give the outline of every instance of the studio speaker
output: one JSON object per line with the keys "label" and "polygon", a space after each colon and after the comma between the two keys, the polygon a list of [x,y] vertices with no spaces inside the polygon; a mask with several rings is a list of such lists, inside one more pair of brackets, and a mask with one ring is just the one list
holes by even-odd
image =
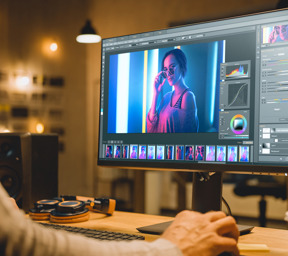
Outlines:
{"label": "studio speaker", "polygon": [[10,196],[15,199],[19,207],[27,212],[31,208],[33,208],[35,202],[44,198],[52,198],[58,196],[58,136],[54,134],[42,134],[20,133],[0,133],[0,181]]}

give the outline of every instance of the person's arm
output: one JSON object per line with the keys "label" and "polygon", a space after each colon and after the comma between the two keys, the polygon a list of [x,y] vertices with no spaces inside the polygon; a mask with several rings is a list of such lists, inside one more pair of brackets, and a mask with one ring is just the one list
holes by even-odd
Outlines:
{"label": "person's arm", "polygon": [[130,256],[134,255],[153,256],[178,256],[182,255],[176,245],[165,239],[159,239],[150,243],[144,241],[116,242],[106,242],[61,231],[52,230],[42,226],[25,217],[22,211],[17,210],[15,206],[8,196],[1,184],[0,186],[0,254],[6,256],[74,256],[79,255],[92,256]]}
{"label": "person's arm", "polygon": [[215,256],[224,251],[231,251],[238,255],[237,252],[236,242],[238,237],[237,230],[232,218],[225,218],[224,213],[215,213],[203,214],[185,211],[177,215],[174,221],[161,237],[153,242],[138,241],[122,242],[104,242],[64,232],[54,230],[43,227],[26,218],[21,211],[15,209],[15,207],[0,183],[0,249],[1,255],[10,256],[14,255],[23,256],[74,256],[78,255],[93,256],[130,256],[134,255],[149,256],[179,256],[184,255],[198,256],[202,255],[209,256]]}

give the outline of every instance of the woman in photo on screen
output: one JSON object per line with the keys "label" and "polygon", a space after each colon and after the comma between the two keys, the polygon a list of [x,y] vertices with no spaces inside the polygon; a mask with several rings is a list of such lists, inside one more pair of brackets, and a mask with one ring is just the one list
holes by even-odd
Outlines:
{"label": "woman in photo on screen", "polygon": [[225,161],[226,159],[226,154],[224,149],[225,148],[221,146],[221,147],[218,148],[218,152],[217,161]]}
{"label": "woman in photo on screen", "polygon": [[208,149],[208,151],[206,159],[208,161],[215,161],[215,148],[213,146],[209,146]]}
{"label": "woman in photo on screen", "polygon": [[237,157],[235,150],[235,147],[231,147],[231,151],[228,159],[229,162],[235,162]]}
{"label": "woman in photo on screen", "polygon": [[126,146],[123,146],[123,158],[126,158],[124,159],[128,158],[128,146],[124,145]]}
{"label": "woman in photo on screen", "polygon": [[[162,61],[162,69],[156,76],[154,82],[152,104],[147,116],[147,133],[185,133],[198,132],[198,121],[196,101],[194,93],[185,82],[184,78],[187,71],[187,60],[183,51],[179,49],[174,49],[167,52]],[[171,87],[174,86],[174,89],[165,94],[157,109],[157,102],[166,80]]]}
{"label": "woman in photo on screen", "polygon": [[163,160],[164,158],[164,152],[162,151],[164,151],[162,146],[159,146],[157,149],[157,159]]}
{"label": "woman in photo on screen", "polygon": [[137,146],[132,146],[132,151],[130,157],[132,159],[137,159]]}
{"label": "woman in photo on screen", "polygon": [[168,146],[167,149],[167,159],[172,160],[173,158],[173,150],[172,146]]}
{"label": "woman in photo on screen", "polygon": [[274,43],[278,42],[287,41],[288,39],[287,29],[287,25],[276,25],[278,26],[274,26],[272,32],[270,33],[268,42],[270,43]]}
{"label": "woman in photo on screen", "polygon": [[242,147],[241,150],[242,151],[241,154],[240,161],[243,162],[248,162],[249,153],[248,152],[247,147]]}
{"label": "woman in photo on screen", "polygon": [[155,157],[154,147],[150,146],[149,148],[148,159],[154,159]]}
{"label": "woman in photo on screen", "polygon": [[176,159],[179,160],[183,160],[184,156],[183,158],[183,146],[177,146]]}
{"label": "woman in photo on screen", "polygon": [[139,155],[139,159],[146,159],[146,147],[145,146],[141,146],[141,151]]}
{"label": "woman in photo on screen", "polygon": [[196,160],[200,160],[200,161],[204,160],[204,151],[203,153],[204,149],[204,146],[198,146],[196,147],[195,158]]}
{"label": "woman in photo on screen", "polygon": [[186,149],[186,154],[185,159],[188,160],[194,160],[194,150],[193,146],[187,146]]}
{"label": "woman in photo on screen", "polygon": [[116,158],[121,158],[121,147],[120,146],[116,146],[115,157]]}
{"label": "woman in photo on screen", "polygon": [[106,158],[112,158],[112,146],[111,145],[107,145],[106,148],[106,152],[105,155],[106,153]]}

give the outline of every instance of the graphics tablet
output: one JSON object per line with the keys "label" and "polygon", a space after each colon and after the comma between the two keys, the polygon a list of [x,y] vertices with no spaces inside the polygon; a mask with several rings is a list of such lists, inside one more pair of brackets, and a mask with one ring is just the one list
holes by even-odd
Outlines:
{"label": "graphics tablet", "polygon": [[[166,222],[152,225],[146,226],[141,227],[137,228],[137,230],[143,233],[159,235],[161,235],[164,231],[172,222],[173,221],[168,221],[170,222]],[[243,225],[239,225],[237,224],[238,229],[240,233],[240,235],[243,235],[252,232],[250,231],[254,228],[253,226]]]}

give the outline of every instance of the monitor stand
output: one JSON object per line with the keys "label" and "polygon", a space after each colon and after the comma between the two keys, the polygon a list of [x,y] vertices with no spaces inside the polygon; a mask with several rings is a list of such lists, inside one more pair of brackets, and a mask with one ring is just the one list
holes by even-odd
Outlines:
{"label": "monitor stand", "polygon": [[219,172],[194,172],[193,175],[193,180],[192,203],[192,210],[197,211],[203,213],[213,210],[213,211],[217,211],[221,210],[222,194],[222,187],[223,183],[222,179],[223,175]]}
{"label": "monitor stand", "polygon": [[[203,213],[213,210],[213,211],[217,211],[221,210],[222,194],[222,188],[223,182],[222,177],[223,179],[222,173],[218,172],[199,172],[201,173],[193,172],[193,183],[192,206],[192,210],[197,211]],[[162,234],[165,230],[173,221],[166,222],[137,228],[137,230],[143,233],[154,234],[158,235]],[[237,225],[241,235],[249,233],[253,228],[252,226]]]}

